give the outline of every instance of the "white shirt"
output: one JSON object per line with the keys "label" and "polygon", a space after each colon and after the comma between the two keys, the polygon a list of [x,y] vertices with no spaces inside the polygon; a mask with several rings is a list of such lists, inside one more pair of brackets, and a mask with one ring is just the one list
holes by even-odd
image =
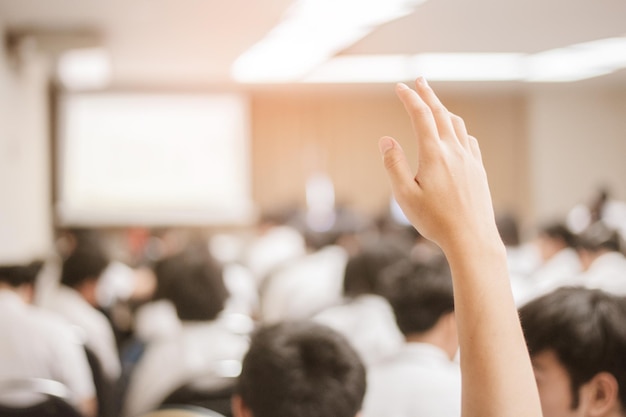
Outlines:
{"label": "white shirt", "polygon": [[461,376],[458,364],[450,360],[448,356],[444,351],[433,345],[422,343],[407,343],[394,357],[371,368],[368,372],[368,385],[363,408],[363,417],[459,417],[461,413]]}
{"label": "white shirt", "polygon": [[[84,349],[71,327],[60,318],[40,308],[26,304],[17,294],[10,290],[0,290],[0,382],[32,378],[50,379],[64,384],[69,390],[72,396],[71,401],[77,405],[84,401],[95,397],[95,389],[91,373]],[[5,400],[0,393],[0,401],[4,404],[30,405],[38,401],[37,396],[27,395],[16,398],[15,394]]]}
{"label": "white shirt", "polygon": [[150,343],[131,376],[123,416],[134,416],[157,408],[166,397],[178,388],[193,381],[201,380],[207,385],[218,386],[223,383],[226,377],[230,378],[235,377],[240,373],[242,359],[248,347],[248,342],[246,337],[232,333],[219,321],[193,323],[184,321],[180,333],[166,339],[157,340]]}
{"label": "white shirt", "polygon": [[105,315],[90,305],[77,291],[64,285],[60,285],[46,307],[61,315],[80,330],[80,335],[86,347],[91,350],[99,360],[103,371],[110,380],[114,381],[119,378],[121,371],[121,365],[114,335],[110,324]]}
{"label": "white shirt", "polygon": [[350,342],[355,349],[359,353],[365,364],[369,366],[398,351],[404,342],[404,338],[397,326],[392,308],[384,298],[376,295],[362,295],[342,305],[329,308],[316,315],[313,320],[325,324],[343,334]]}
{"label": "white shirt", "polygon": [[588,270],[578,276],[575,283],[585,286],[589,288],[600,289],[619,296],[626,296],[626,257],[618,252],[609,252],[600,256],[592,262]]}
{"label": "white shirt", "polygon": [[262,318],[265,323],[272,323],[287,320],[307,319],[326,308],[341,303],[342,296],[343,277],[349,254],[341,247],[332,245],[299,259],[268,278],[266,287],[262,294],[261,302]]}
{"label": "white shirt", "polygon": [[575,250],[571,248],[564,248],[547,261],[528,278],[528,287],[525,294],[516,293],[516,303],[520,305],[535,298],[548,293],[559,287],[569,285],[574,285],[576,277],[580,274],[582,269],[579,258]]}

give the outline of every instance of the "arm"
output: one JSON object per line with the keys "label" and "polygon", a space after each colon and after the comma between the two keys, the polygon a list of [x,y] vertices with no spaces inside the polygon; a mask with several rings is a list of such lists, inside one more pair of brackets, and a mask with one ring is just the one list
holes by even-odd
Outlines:
{"label": "arm", "polygon": [[458,325],[463,386],[462,415],[468,417],[541,416],[540,403],[531,365],[510,288],[505,249],[497,231],[487,179],[476,139],[468,135],[462,119],[448,112],[424,80],[418,78],[415,92],[402,83],[398,85],[396,91],[411,119],[418,142],[418,167],[414,175],[399,144],[390,137],[380,139],[379,145],[395,198],[413,225],[426,237],[439,245],[447,257],[453,276],[456,315]]}

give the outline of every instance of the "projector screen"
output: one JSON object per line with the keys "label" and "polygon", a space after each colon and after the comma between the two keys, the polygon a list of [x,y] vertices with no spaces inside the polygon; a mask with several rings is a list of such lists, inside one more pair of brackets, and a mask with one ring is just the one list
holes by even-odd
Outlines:
{"label": "projector screen", "polygon": [[72,94],[61,97],[58,150],[58,190],[57,213],[61,224],[94,226],[115,225],[168,225],[241,224],[251,222],[254,212],[250,185],[248,103],[244,97],[234,94],[198,95],[174,95],[99,93],[95,94]]}

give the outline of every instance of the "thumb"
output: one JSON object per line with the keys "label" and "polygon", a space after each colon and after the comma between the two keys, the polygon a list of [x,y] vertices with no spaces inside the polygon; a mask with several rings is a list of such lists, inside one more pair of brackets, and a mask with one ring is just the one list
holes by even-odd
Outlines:
{"label": "thumb", "polygon": [[383,158],[384,165],[390,180],[393,192],[397,199],[399,190],[407,186],[415,185],[414,177],[403,150],[399,144],[391,137],[382,137],[379,141],[379,149]]}

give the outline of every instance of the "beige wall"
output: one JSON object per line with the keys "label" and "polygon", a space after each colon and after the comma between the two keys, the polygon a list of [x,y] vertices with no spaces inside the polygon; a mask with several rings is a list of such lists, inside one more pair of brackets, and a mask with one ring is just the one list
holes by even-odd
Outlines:
{"label": "beige wall", "polygon": [[536,215],[542,221],[565,215],[572,206],[588,199],[599,185],[608,185],[617,198],[626,199],[626,87],[598,87],[594,81],[573,86],[569,85],[547,86],[534,90],[529,101],[529,141],[531,150],[531,179]]}
{"label": "beige wall", "polygon": [[[415,148],[410,124],[404,110],[390,88],[361,93],[352,89],[345,92],[324,92],[276,93],[266,92],[253,94],[252,103],[252,121],[253,183],[255,199],[263,210],[289,203],[303,203],[305,177],[315,168],[326,170],[335,183],[338,201],[345,202],[365,212],[375,214],[386,208],[390,193],[377,150],[377,138],[389,134],[400,140],[411,160],[415,163]],[[525,128],[525,98],[519,94],[493,94],[479,95],[444,95],[443,99],[451,111],[463,115],[469,130],[480,140],[487,169],[490,176],[495,206],[500,210],[513,210],[521,216],[528,216],[531,210]]]}

